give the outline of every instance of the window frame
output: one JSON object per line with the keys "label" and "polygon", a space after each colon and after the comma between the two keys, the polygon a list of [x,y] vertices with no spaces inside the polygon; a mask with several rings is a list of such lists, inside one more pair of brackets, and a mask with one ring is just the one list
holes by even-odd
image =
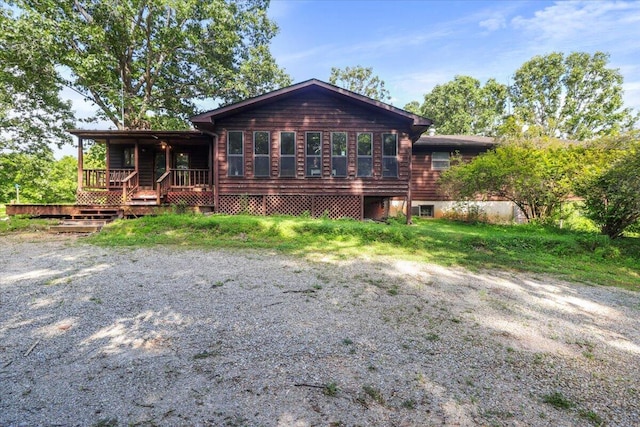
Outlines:
{"label": "window frame", "polygon": [[[399,149],[398,142],[398,134],[389,132],[390,133],[382,133],[382,167],[383,169],[382,174],[383,178],[398,178],[399,174],[399,168],[398,153]],[[386,136],[393,136],[395,141],[395,155],[385,155],[386,141]],[[395,166],[395,174],[388,174],[386,166],[385,161],[391,161],[392,159]]]}
{"label": "window frame", "polygon": [[[434,170],[447,170],[450,168],[451,154],[448,152],[432,152],[431,155],[431,169]],[[442,158],[438,159],[436,159],[436,155],[446,155],[447,159],[446,160]],[[446,166],[442,165],[437,165],[438,162],[442,163],[446,162]]]}
{"label": "window frame", "polygon": [[135,147],[124,147],[123,150],[123,168],[135,168]]}
{"label": "window frame", "polygon": [[[331,176],[338,178],[344,178],[348,176],[348,132],[339,131],[337,132],[331,132]],[[339,134],[344,136],[344,151],[339,155],[335,155],[334,144],[334,136]],[[334,165],[337,158],[344,162],[344,174],[336,174],[337,169]]]}
{"label": "window frame", "polygon": [[[244,157],[244,131],[235,130],[227,132],[227,177],[244,177],[245,170]],[[232,134],[240,134],[241,140],[241,148],[240,153],[231,153],[231,138]],[[231,159],[241,159],[239,173],[232,174]]]}
{"label": "window frame", "polygon": [[[373,151],[373,132],[358,132],[356,139],[357,160],[356,171],[356,176],[360,178],[366,178],[373,177]],[[370,145],[370,154],[366,155],[360,155],[360,137],[363,135],[369,135],[370,139],[369,143]],[[361,159],[369,159],[370,163],[369,174],[365,175],[361,174]]]}
{"label": "window frame", "polygon": [[[310,178],[322,178],[322,154],[323,149],[322,132],[320,131],[306,131],[305,134],[305,177]],[[318,148],[319,154],[309,155],[309,136],[313,134],[318,134],[319,146]],[[318,160],[317,164],[312,168],[310,164],[310,160]],[[314,171],[317,170],[317,174],[313,174],[312,171]]]}
{"label": "window frame", "polygon": [[[297,176],[296,163],[296,153],[297,149],[296,144],[296,131],[280,131],[279,138],[279,176],[285,178],[294,178]],[[293,138],[293,154],[282,154],[283,145],[282,143],[283,139],[283,134],[292,134]],[[292,159],[293,163],[292,174],[283,175],[283,166],[282,168],[283,159]]]}
{"label": "window frame", "polygon": [[[253,131],[253,172],[254,177],[261,178],[268,178],[271,176],[270,157],[271,149],[270,144],[271,146],[270,131]],[[266,134],[267,152],[266,154],[262,153],[256,153],[257,146],[256,144],[257,134]],[[266,173],[261,174],[257,174],[258,168],[257,169],[258,159],[263,160],[266,158],[267,164]]]}

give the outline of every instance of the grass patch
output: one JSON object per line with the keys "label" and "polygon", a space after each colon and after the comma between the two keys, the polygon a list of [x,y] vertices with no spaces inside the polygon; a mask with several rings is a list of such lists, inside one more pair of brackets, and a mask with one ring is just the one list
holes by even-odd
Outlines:
{"label": "grass patch", "polygon": [[562,393],[558,392],[554,392],[543,396],[543,402],[549,404],[558,409],[569,409],[575,406],[575,404],[565,397]]}
{"label": "grass patch", "polygon": [[510,225],[468,224],[443,220],[417,220],[413,227],[392,221],[388,224],[347,220],[330,220],[282,216],[273,217],[210,215],[212,216],[167,214],[136,219],[116,221],[87,239],[95,244],[111,246],[175,245],[180,246],[267,249],[297,255],[323,255],[343,259],[380,255],[431,262],[447,266],[461,266],[472,269],[491,268],[549,274],[568,280],[640,290],[640,237],[629,237],[613,240],[592,232],[563,230],[535,225]]}
{"label": "grass patch", "polygon": [[35,232],[47,230],[49,226],[57,224],[57,220],[45,219],[32,219],[28,217],[20,216],[16,216],[6,217],[6,208],[3,206],[0,210],[0,235],[3,235],[14,232]]}
{"label": "grass patch", "polygon": [[339,389],[336,383],[335,382],[331,382],[324,385],[322,391],[323,389],[323,394],[327,396],[333,397],[337,396]]}

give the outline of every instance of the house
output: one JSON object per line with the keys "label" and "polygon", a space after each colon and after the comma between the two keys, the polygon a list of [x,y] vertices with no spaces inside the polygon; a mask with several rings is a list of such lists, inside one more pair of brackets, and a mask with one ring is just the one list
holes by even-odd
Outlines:
{"label": "house", "polygon": [[[182,203],[222,213],[282,214],[299,215],[307,212],[314,216],[365,218],[381,218],[387,215],[391,201],[398,198],[410,204],[411,146],[431,124],[430,120],[344,89],[314,79],[191,117],[195,131],[71,131],[79,140],[78,204],[105,204],[143,206]],[[83,164],[83,145],[87,139],[106,144],[107,166],[105,170],[84,169]]]}
{"label": "house", "polygon": [[498,143],[494,138],[468,135],[434,135],[430,134],[421,136],[413,145],[411,186],[412,196],[411,206],[413,215],[424,217],[438,218],[446,215],[453,210],[468,209],[469,205],[479,209],[492,219],[497,221],[512,220],[517,214],[513,203],[505,200],[478,200],[462,204],[461,202],[449,199],[438,191],[437,181],[441,173],[449,168],[452,156],[456,155],[461,156],[463,161],[469,161],[474,157],[495,147]]}
{"label": "house", "polygon": [[[321,81],[313,79],[200,114],[190,119],[196,129],[187,131],[122,130],[70,130],[78,139],[78,177],[77,204],[86,212],[106,206],[119,209],[125,216],[157,212],[162,206],[181,205],[195,209],[229,214],[246,213],[266,215],[279,214],[380,219],[401,209],[411,221],[411,215],[438,216],[449,205],[436,190],[436,181],[440,171],[448,167],[450,154],[458,151],[469,158],[493,146],[492,139],[478,137],[422,136],[432,124],[431,120]],[[106,167],[101,169],[84,168],[84,149],[88,141],[106,145]],[[12,207],[14,213],[43,213],[42,207],[27,209]],[[70,207],[47,208],[60,216],[67,215]]]}

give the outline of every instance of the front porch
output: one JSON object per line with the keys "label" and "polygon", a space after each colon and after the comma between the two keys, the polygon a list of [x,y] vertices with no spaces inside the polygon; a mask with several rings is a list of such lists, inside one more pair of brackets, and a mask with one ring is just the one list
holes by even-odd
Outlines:
{"label": "front porch", "polygon": [[[78,187],[76,200],[78,205],[92,205],[159,206],[169,204],[180,204],[186,206],[214,206],[214,176],[212,156],[212,144],[209,136],[197,131],[86,131],[78,130],[70,132],[78,137]],[[84,168],[84,144],[86,140],[105,144],[105,168]]]}

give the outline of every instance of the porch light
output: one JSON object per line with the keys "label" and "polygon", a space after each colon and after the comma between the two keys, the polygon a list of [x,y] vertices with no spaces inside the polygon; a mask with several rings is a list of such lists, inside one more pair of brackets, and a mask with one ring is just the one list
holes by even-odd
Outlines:
{"label": "porch light", "polygon": [[162,150],[165,150],[167,146],[167,143],[165,141],[161,141],[161,146]]}

